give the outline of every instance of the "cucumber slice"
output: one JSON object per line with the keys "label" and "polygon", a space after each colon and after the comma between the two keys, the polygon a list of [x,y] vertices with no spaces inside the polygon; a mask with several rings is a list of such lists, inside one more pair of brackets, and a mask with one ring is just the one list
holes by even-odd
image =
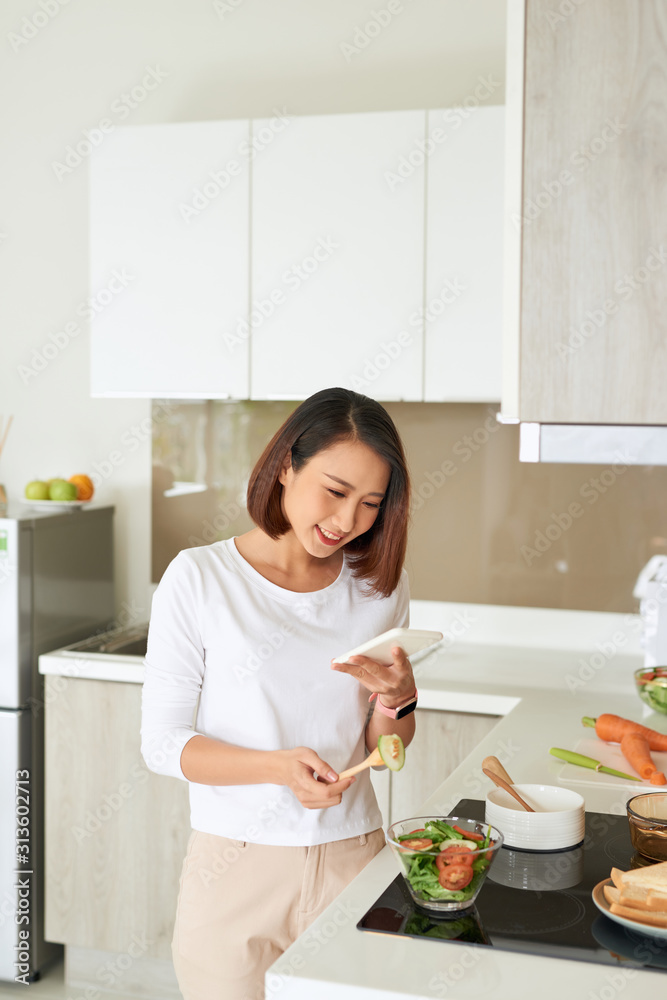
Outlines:
{"label": "cucumber slice", "polygon": [[449,838],[442,841],[439,845],[439,850],[442,851],[451,846],[459,847],[466,847],[470,849],[470,851],[476,851],[480,850],[480,843],[464,839]]}
{"label": "cucumber slice", "polygon": [[378,751],[384,764],[390,769],[394,771],[398,771],[404,766],[405,758],[405,749],[402,739],[396,734],[385,734],[378,737]]}

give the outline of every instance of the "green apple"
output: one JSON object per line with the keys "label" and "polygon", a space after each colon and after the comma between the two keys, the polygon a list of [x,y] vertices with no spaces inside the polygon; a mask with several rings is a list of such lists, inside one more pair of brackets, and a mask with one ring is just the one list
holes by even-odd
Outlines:
{"label": "green apple", "polygon": [[55,479],[50,481],[49,492],[49,499],[59,501],[72,501],[77,499],[77,492],[76,485],[63,479]]}
{"label": "green apple", "polygon": [[25,486],[25,498],[32,500],[45,500],[49,499],[49,486],[47,482],[41,481],[32,481]]}

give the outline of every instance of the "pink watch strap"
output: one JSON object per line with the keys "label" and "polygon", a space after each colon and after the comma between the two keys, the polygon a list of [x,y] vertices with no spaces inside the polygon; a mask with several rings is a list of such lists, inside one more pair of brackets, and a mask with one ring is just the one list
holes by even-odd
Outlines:
{"label": "pink watch strap", "polygon": [[416,687],[414,693],[406,701],[392,709],[388,708],[382,704],[378,692],[372,692],[368,700],[370,702],[377,698],[376,709],[383,714],[390,718],[395,719],[396,717],[396,713],[406,705],[408,705],[418,697],[418,691]]}

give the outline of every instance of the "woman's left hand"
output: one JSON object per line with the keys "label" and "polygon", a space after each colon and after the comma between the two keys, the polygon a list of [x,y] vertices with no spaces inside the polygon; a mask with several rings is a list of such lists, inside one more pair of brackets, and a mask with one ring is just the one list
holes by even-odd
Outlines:
{"label": "woman's left hand", "polygon": [[375,692],[380,696],[384,706],[391,709],[403,704],[413,695],[416,685],[411,665],[403,650],[399,646],[391,649],[393,660],[391,665],[385,665],[364,656],[352,656],[347,663],[331,663],[332,669],[347,673],[355,678],[371,692]]}

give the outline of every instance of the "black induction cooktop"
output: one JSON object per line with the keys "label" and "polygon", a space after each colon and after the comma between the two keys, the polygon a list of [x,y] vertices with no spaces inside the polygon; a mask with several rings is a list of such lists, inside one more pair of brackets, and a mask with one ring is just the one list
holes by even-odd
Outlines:
{"label": "black induction cooktop", "polygon": [[[596,884],[609,876],[612,866],[625,870],[646,862],[633,852],[626,816],[587,812],[584,844],[567,851],[537,853],[502,848],[492,866],[474,907],[456,916],[438,917],[416,905],[408,893],[400,874],[396,878],[356,925],[361,930],[460,943],[520,952],[634,968],[649,968],[667,971],[667,940],[660,940],[627,930],[599,912],[592,899],[592,891]],[[484,821],[484,801],[462,799],[451,813]]]}

